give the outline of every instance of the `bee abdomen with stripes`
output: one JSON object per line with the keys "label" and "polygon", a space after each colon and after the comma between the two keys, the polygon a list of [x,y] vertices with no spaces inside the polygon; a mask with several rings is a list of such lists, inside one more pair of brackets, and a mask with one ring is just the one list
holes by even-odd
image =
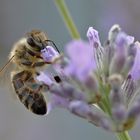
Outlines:
{"label": "bee abdomen with stripes", "polygon": [[46,114],[47,110],[47,107],[46,102],[42,93],[41,93],[43,89],[43,86],[39,84],[35,81],[33,76],[31,72],[27,71],[20,71],[22,72],[18,72],[12,75],[12,80],[13,86],[15,90],[17,95],[20,100],[25,106],[28,109],[34,113],[39,115],[43,115]]}

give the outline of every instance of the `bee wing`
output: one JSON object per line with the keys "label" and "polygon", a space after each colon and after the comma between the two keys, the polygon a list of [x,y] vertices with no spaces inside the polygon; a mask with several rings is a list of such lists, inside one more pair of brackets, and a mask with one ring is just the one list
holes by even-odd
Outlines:
{"label": "bee wing", "polygon": [[16,99],[16,94],[15,94],[12,86],[11,77],[11,71],[16,70],[16,68],[13,64],[12,61],[13,57],[12,58],[8,60],[6,64],[1,68],[0,73],[0,88],[4,88],[5,91],[9,93],[11,92],[12,98]]}

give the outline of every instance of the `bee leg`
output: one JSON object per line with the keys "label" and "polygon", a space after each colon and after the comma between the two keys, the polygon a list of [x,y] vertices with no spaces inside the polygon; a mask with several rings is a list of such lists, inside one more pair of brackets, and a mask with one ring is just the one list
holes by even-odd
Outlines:
{"label": "bee leg", "polygon": [[46,65],[46,62],[42,61],[40,62],[36,62],[31,65],[34,67],[40,67]]}
{"label": "bee leg", "polygon": [[35,63],[27,61],[24,61],[20,63],[25,66],[40,67],[43,66],[47,63],[43,61],[39,62],[33,62]]}

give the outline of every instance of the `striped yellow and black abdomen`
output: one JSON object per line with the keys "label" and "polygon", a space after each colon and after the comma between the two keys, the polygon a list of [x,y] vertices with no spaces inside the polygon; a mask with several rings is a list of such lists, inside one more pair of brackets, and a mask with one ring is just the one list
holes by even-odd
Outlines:
{"label": "striped yellow and black abdomen", "polygon": [[36,82],[34,79],[33,75],[30,71],[24,70],[25,71],[18,72],[12,75],[12,80],[13,86],[15,90],[17,95],[22,103],[24,104],[26,108],[30,110],[34,113],[39,115],[43,115],[46,114],[47,110],[47,107],[46,102],[42,93],[41,93],[44,87]]}

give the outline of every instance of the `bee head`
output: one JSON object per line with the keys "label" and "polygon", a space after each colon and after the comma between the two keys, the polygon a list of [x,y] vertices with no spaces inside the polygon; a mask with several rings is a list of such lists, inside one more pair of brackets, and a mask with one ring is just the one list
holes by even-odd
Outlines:
{"label": "bee head", "polygon": [[31,48],[32,46],[32,50],[39,52],[41,52],[41,50],[43,50],[46,46],[50,45],[51,42],[51,46],[52,44],[58,52],[59,53],[61,52],[59,50],[53,41],[48,39],[46,34],[43,32],[39,30],[32,30],[31,32],[27,33],[27,42],[30,46]]}
{"label": "bee head", "polygon": [[31,32],[27,33],[27,42],[30,46],[31,48],[32,46],[32,49],[38,52],[39,52],[46,47],[44,46],[47,46],[47,42],[44,40],[47,40],[47,37],[45,33],[39,30],[32,30]]}

